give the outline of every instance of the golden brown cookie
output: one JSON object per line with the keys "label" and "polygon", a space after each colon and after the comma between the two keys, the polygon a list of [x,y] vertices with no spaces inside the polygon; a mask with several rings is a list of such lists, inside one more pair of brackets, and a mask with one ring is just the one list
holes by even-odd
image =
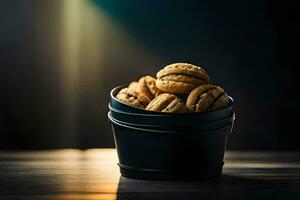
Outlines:
{"label": "golden brown cookie", "polygon": [[162,93],[156,86],[156,79],[151,76],[147,75],[147,76],[142,77],[139,79],[137,87],[137,91],[141,92],[142,93],[147,96],[150,100],[154,99],[155,97]]}
{"label": "golden brown cookie", "polygon": [[163,93],[155,98],[150,102],[146,108],[146,110],[156,111],[167,112],[177,112],[175,113],[186,112],[187,110],[185,104],[175,95],[167,93]]}
{"label": "golden brown cookie", "polygon": [[156,86],[161,90],[165,92],[175,93],[180,94],[188,93],[195,88],[200,85],[202,85],[208,83],[209,79],[207,72],[203,69],[194,65],[186,63],[173,63],[175,64],[168,65],[163,69],[158,72],[157,75]]}
{"label": "golden brown cookie", "polygon": [[219,109],[225,107],[229,104],[229,99],[228,95],[221,87],[214,85],[209,84],[205,84],[198,87],[193,90],[192,91],[189,95],[186,102],[186,106],[190,111],[199,112],[204,112],[206,111]]}
{"label": "golden brown cookie", "polygon": [[126,104],[136,107],[142,108],[146,108],[146,106],[150,103],[150,99],[148,97],[141,93],[132,89],[127,88],[123,88],[117,95],[116,98],[121,101],[125,103]]}
{"label": "golden brown cookie", "polygon": [[128,87],[128,88],[136,91],[137,90],[138,82],[134,81],[135,82],[131,82]]}

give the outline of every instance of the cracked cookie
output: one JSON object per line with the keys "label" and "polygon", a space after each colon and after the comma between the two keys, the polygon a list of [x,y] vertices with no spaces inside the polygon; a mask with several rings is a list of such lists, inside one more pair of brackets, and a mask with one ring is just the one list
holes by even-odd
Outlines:
{"label": "cracked cookie", "polygon": [[181,100],[180,98],[179,98],[175,95],[167,93],[163,93],[155,98],[150,102],[146,108],[146,110],[156,111],[167,112],[178,112],[176,113],[186,112],[187,110],[185,105]]}
{"label": "cracked cookie", "polygon": [[206,111],[219,109],[228,106],[229,102],[229,98],[227,93],[221,87],[214,85],[209,84],[205,84],[198,87],[193,90],[192,90],[187,99],[186,103],[186,107],[187,107],[189,111],[196,112],[204,112]]}
{"label": "cracked cookie", "polygon": [[150,99],[148,97],[141,93],[132,89],[127,88],[123,88],[117,95],[116,98],[126,104],[136,107],[142,108],[146,108],[146,106],[150,103]]}
{"label": "cracked cookie", "polygon": [[148,76],[141,77],[138,82],[137,87],[137,91],[141,92],[142,93],[147,96],[150,100],[154,99],[155,97],[162,93],[162,91],[157,88],[156,85],[156,79],[151,76],[147,75]]}

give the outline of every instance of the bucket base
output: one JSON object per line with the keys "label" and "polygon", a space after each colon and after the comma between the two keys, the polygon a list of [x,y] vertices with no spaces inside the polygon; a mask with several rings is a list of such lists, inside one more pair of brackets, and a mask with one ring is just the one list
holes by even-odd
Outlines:
{"label": "bucket base", "polygon": [[118,163],[120,170],[121,175],[125,177],[130,178],[148,180],[192,180],[196,181],[209,180],[214,180],[222,177],[222,172],[223,164],[218,166],[212,167],[211,166],[205,169],[191,170],[187,169],[181,170],[172,171],[174,170],[169,170],[147,169],[139,168],[123,165],[119,163]]}

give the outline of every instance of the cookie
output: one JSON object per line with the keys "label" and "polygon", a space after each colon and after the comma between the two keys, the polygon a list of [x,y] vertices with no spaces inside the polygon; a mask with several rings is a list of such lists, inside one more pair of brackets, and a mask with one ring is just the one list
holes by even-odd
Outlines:
{"label": "cookie", "polygon": [[126,104],[136,107],[142,108],[146,108],[146,106],[150,103],[150,99],[148,97],[141,93],[132,89],[127,88],[123,88],[117,95],[116,98]]}
{"label": "cookie", "polygon": [[136,91],[137,90],[138,82],[134,81],[135,82],[131,82],[128,87],[128,88]]}
{"label": "cookie", "polygon": [[155,97],[162,93],[162,91],[157,88],[156,85],[156,79],[151,76],[147,75],[148,76],[141,77],[138,82],[137,87],[137,91],[141,92],[142,93],[147,96],[150,100],[154,99]]}
{"label": "cookie", "polygon": [[187,99],[186,103],[186,107],[187,107],[189,111],[198,112],[204,112],[206,111],[219,109],[228,106],[229,102],[229,98],[227,93],[221,87],[214,85],[209,84],[205,84],[198,87],[193,90],[192,90]]}
{"label": "cookie", "polygon": [[205,84],[209,82],[209,77],[206,71],[203,69],[194,65],[186,63],[173,63],[175,64],[168,65],[163,69],[158,72],[157,75],[156,86],[161,90],[165,92],[181,94],[185,94],[188,93],[195,88],[200,85],[201,85]]}
{"label": "cookie", "polygon": [[186,112],[187,110],[185,104],[175,95],[167,93],[163,93],[155,98],[150,102],[146,108],[146,110],[156,111],[167,112],[177,112],[175,113]]}

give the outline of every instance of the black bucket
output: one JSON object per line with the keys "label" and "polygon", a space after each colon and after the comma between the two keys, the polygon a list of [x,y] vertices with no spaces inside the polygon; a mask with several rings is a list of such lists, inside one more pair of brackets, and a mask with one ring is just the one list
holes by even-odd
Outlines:
{"label": "black bucket", "polygon": [[114,137],[114,141],[117,149],[119,160],[120,171],[123,176],[131,178],[144,179],[176,180],[185,179],[200,179],[215,178],[219,177],[222,173],[224,155],[227,139],[232,130],[233,122],[227,126],[217,129],[208,131],[188,130],[190,129],[175,131],[163,131],[138,128],[122,124],[115,121],[109,116],[112,127]]}
{"label": "black bucket", "polygon": [[[232,112],[229,117],[223,119],[211,121],[212,122],[204,122],[200,120],[194,121],[186,121],[186,120],[174,123],[174,121],[168,121],[171,122],[166,124],[160,123],[161,124],[156,124],[151,121],[145,125],[145,121],[142,121],[143,124],[134,123],[130,123],[122,121],[113,117],[112,112],[114,111],[109,111],[108,116],[110,118],[114,121],[121,124],[126,125],[133,127],[145,129],[156,130],[176,131],[181,130],[190,130],[205,131],[212,130],[224,127],[232,123],[235,119],[235,114]],[[150,117],[149,120],[151,120]]]}

